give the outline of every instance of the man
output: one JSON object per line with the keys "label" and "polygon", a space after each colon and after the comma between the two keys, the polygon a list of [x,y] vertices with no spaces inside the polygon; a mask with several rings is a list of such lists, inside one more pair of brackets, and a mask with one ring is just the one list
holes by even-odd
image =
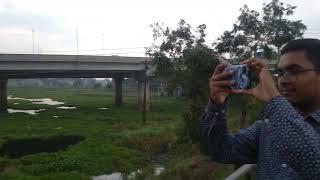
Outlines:
{"label": "man", "polygon": [[[259,78],[259,82],[257,86],[252,89],[246,90],[231,90],[227,87],[234,84],[234,82],[224,80],[233,73],[223,71],[227,65],[218,65],[215,70],[209,82],[210,90],[210,100],[208,104],[206,112],[203,117],[201,125],[202,141],[202,146],[214,161],[225,163],[240,164],[253,163],[257,163],[257,179],[320,179],[320,40],[314,39],[301,39],[294,40],[285,45],[281,51],[281,55],[278,66],[278,84],[279,90],[277,89],[272,77],[266,65],[257,59],[250,59],[242,63],[248,64],[252,70]],[[249,127],[235,134],[228,134],[226,126],[226,100],[228,95],[232,93],[250,95],[265,103],[263,109],[255,123]]]}

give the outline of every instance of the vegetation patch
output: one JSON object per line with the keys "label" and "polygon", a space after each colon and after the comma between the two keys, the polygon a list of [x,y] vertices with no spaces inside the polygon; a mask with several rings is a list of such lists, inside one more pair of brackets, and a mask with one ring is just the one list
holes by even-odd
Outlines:
{"label": "vegetation patch", "polygon": [[171,149],[174,144],[175,144],[176,140],[176,135],[172,132],[164,133],[151,132],[153,133],[141,132],[138,133],[130,134],[124,139],[124,144],[126,144],[130,147],[147,152],[160,153],[164,153]]}
{"label": "vegetation patch", "polygon": [[143,125],[144,129],[138,128],[136,128],[128,126],[127,128],[130,129],[123,138],[122,143],[123,144],[130,148],[132,148],[143,152],[147,152],[152,154],[165,153],[169,151],[172,146],[176,143],[177,139],[175,132],[168,127],[162,126],[160,122],[156,122],[154,123],[149,123],[145,125]]}

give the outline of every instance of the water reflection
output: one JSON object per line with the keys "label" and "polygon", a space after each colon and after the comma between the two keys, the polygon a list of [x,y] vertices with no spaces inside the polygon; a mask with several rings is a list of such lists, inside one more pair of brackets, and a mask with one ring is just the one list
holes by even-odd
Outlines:
{"label": "water reflection", "polygon": [[54,105],[61,105],[65,103],[63,102],[55,101],[49,98],[36,99],[32,99],[24,98],[16,97],[8,96],[8,100],[20,100],[31,101],[33,105],[34,104],[39,104]]}
{"label": "water reflection", "polygon": [[122,173],[118,172],[116,172],[109,175],[105,175],[95,176],[92,177],[93,180],[123,180],[123,178]]}
{"label": "water reflection", "polygon": [[135,178],[137,174],[141,173],[143,172],[139,169],[136,171],[131,172],[128,176],[128,179],[134,179]]}
{"label": "water reflection", "polygon": [[[139,169],[137,170],[132,172],[128,175],[126,176],[123,174],[119,172],[116,172],[111,174],[105,175],[94,176],[93,175],[92,180],[114,180],[135,179],[137,175],[143,173],[143,171]],[[154,165],[157,166],[154,169],[154,176],[157,176],[161,174],[165,169],[163,166]]]}
{"label": "water reflection", "polygon": [[157,176],[161,174],[165,169],[164,167],[160,166],[158,167],[156,167],[154,171],[154,175]]}
{"label": "water reflection", "polygon": [[29,114],[34,115],[38,114],[38,112],[43,111],[46,109],[32,110],[20,110],[12,109],[8,109],[8,112],[11,113],[25,113]]}
{"label": "water reflection", "polygon": [[76,107],[72,107],[63,106],[59,107],[56,108],[60,109],[76,109]]}

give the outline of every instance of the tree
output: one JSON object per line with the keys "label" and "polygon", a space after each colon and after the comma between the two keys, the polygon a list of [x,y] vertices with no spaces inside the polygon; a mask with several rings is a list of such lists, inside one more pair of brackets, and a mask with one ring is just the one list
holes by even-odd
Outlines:
{"label": "tree", "polygon": [[279,49],[287,42],[296,38],[301,38],[307,27],[300,20],[294,21],[287,18],[293,14],[296,7],[289,4],[285,4],[277,0],[273,0],[269,3],[264,3],[263,5],[262,14],[254,10],[250,10],[246,4],[240,10],[240,15],[237,22],[233,25],[233,29],[230,31],[225,31],[219,39],[219,42],[215,44],[217,51],[225,57],[232,59],[238,59],[250,57],[259,49],[263,49],[265,58],[271,58],[274,53],[279,54]]}
{"label": "tree", "polygon": [[277,49],[277,53],[279,53],[279,48],[280,50],[281,46],[293,39],[297,38],[301,38],[304,32],[307,28],[306,27],[302,22],[301,20],[293,21],[285,18],[291,15],[293,15],[294,11],[297,7],[298,6],[293,6],[289,4],[286,5],[278,0],[274,0],[268,4],[264,4],[263,10],[264,14],[263,19],[265,30],[266,31],[268,35],[267,40],[267,44],[274,45]]}
{"label": "tree", "polygon": [[[208,100],[208,80],[212,74],[214,68],[219,62],[218,58],[215,52],[205,44],[205,33],[206,25],[203,24],[198,26],[194,31],[191,26],[183,20],[180,20],[176,29],[172,30],[168,27],[165,28],[158,23],[152,24],[154,38],[155,42],[148,53],[152,58],[152,65],[155,67],[154,74],[162,83],[166,85],[168,92],[173,92],[174,89],[181,86],[189,103],[189,107],[184,115],[185,129],[186,133],[195,141],[199,140],[200,131],[199,118],[203,112],[204,107]],[[160,41],[159,45],[155,44]]]}

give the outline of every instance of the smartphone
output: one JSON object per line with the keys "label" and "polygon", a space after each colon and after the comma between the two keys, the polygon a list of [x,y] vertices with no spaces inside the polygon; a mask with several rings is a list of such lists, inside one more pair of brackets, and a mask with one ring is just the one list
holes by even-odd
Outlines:
{"label": "smartphone", "polygon": [[232,80],[236,83],[234,85],[230,87],[230,88],[234,90],[245,89],[249,89],[250,87],[251,82],[250,78],[250,69],[248,65],[246,64],[242,64],[244,65],[233,65],[226,67],[224,71],[233,72],[233,73],[232,77],[227,80]]}

